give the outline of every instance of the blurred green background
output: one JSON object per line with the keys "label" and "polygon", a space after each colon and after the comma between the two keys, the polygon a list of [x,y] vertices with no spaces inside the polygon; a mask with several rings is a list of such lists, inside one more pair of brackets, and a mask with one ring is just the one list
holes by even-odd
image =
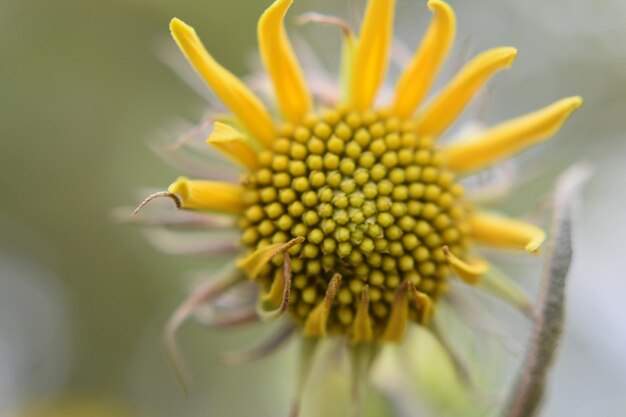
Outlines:
{"label": "blurred green background", "polygon": [[[286,408],[293,367],[291,355],[280,354],[260,363],[234,369],[216,365],[215,356],[221,350],[252,343],[266,328],[219,335],[189,324],[180,335],[196,376],[196,394],[186,401],[170,373],[160,351],[160,328],[190,286],[184,272],[204,266],[201,262],[162,256],[147,245],[137,229],[111,221],[113,207],[136,204],[144,187],[162,188],[179,174],[151,152],[145,143],[178,116],[193,121],[201,119],[206,104],[160,60],[158,51],[169,44],[168,22],[174,15],[194,25],[215,57],[238,75],[246,74],[249,55],[255,48],[256,20],[270,1],[250,0],[131,0],[84,1],[75,0],[0,0],[0,125],[3,131],[0,152],[0,416],[20,416],[22,410],[75,401],[104,403],[127,411],[101,410],[102,415],[272,415]],[[581,94],[587,103],[554,141],[525,156],[523,168],[551,177],[572,162],[583,159],[593,164],[596,174],[587,188],[579,232],[579,251],[570,288],[570,318],[561,357],[556,370],[546,416],[619,416],[626,410],[626,355],[624,259],[621,238],[626,231],[624,183],[626,176],[626,70],[626,5],[618,0],[450,1],[459,16],[458,56],[493,46],[514,45],[521,51],[514,68],[494,81],[487,122],[494,122],[533,110],[564,96]],[[398,0],[398,34],[411,48],[415,46],[430,17],[422,1]],[[527,211],[552,185],[548,180],[521,189],[506,206],[513,215]],[[330,66],[336,62],[336,37],[318,28],[292,28],[303,32]],[[310,9],[350,16],[348,2],[297,0],[291,16]],[[584,405],[571,404],[579,394],[587,398]],[[71,415],[69,407],[58,415]]]}

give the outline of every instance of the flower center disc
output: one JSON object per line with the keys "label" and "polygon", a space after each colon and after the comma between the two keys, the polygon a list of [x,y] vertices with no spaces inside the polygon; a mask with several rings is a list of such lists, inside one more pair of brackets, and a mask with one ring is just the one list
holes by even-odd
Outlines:
{"label": "flower center disc", "polygon": [[[449,270],[442,248],[446,244],[455,255],[465,253],[467,229],[465,209],[458,201],[464,191],[451,173],[443,168],[430,138],[417,135],[413,124],[379,111],[358,112],[333,109],[309,117],[300,125],[283,127],[271,150],[263,151],[260,156],[261,168],[245,179],[245,212],[240,220],[243,244],[253,250],[275,243],[284,243],[296,237],[304,237],[305,241],[290,250],[293,277],[289,305],[290,312],[301,322],[305,321],[312,309],[323,299],[331,277],[338,272],[343,278],[328,318],[328,331],[332,334],[348,334],[359,304],[359,296],[364,286],[369,285],[370,312],[376,337],[380,335],[387,324],[396,290],[404,280],[411,280],[417,289],[435,299],[446,290]],[[279,255],[261,271],[256,281],[266,290],[281,271],[283,259]],[[408,317],[415,322],[420,319],[418,310],[411,304]]]}

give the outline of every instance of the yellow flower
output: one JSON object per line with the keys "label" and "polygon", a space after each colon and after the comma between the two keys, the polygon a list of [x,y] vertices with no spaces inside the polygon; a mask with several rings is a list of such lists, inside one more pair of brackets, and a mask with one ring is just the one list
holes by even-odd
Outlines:
{"label": "yellow flower", "polygon": [[262,61],[272,83],[280,118],[272,113],[250,89],[213,59],[191,27],[176,18],[171,23],[172,36],[195,70],[232,113],[234,123],[216,122],[207,143],[246,170],[238,183],[178,178],[165,193],[186,210],[227,213],[235,218],[241,233],[242,252],[233,273],[181,307],[168,327],[171,331],[196,307],[247,279],[259,285],[258,318],[271,320],[285,313],[290,324],[309,342],[329,335],[346,338],[356,352],[363,345],[402,341],[408,324],[427,326],[439,299],[446,296],[448,279],[455,276],[472,285],[480,281],[491,266],[476,254],[474,248],[481,245],[537,253],[546,235],[539,227],[480,210],[466,197],[460,179],[490,167],[539,142],[550,139],[582,101],[579,97],[565,98],[543,109],[443,145],[439,140],[490,78],[511,65],[518,51],[511,47],[498,47],[479,54],[427,103],[423,104],[452,47],[456,28],[455,14],[449,5],[439,0],[427,2],[434,16],[423,40],[394,86],[392,101],[378,105],[374,102],[386,75],[393,30],[394,0],[370,0],[358,36],[343,24],[342,79],[337,88],[343,97],[331,107],[321,108],[315,101],[284,29],[284,19],[292,0],[276,0],[259,19],[258,36]]}

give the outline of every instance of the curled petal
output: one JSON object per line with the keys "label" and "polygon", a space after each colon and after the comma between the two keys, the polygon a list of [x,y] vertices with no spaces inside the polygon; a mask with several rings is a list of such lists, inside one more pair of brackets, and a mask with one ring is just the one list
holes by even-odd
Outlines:
{"label": "curled petal", "polygon": [[260,51],[265,66],[273,83],[280,108],[282,112],[288,120],[298,124],[311,109],[312,105],[310,94],[305,82],[303,74],[287,36],[284,26],[284,17],[293,0],[276,0],[263,14],[258,23],[258,34]]}
{"label": "curled petal", "polygon": [[356,110],[365,110],[370,108],[387,71],[393,27],[395,0],[370,0],[365,15],[361,29],[352,69],[350,89],[351,98],[350,103]]}
{"label": "curled petal", "polygon": [[213,131],[207,140],[207,143],[215,147],[227,157],[239,164],[251,170],[259,169],[258,154],[249,144],[245,135],[234,128],[226,124],[219,122],[215,122]]}
{"label": "curled petal", "polygon": [[537,143],[548,139],[558,132],[566,120],[576,109],[582,105],[582,99],[578,97],[571,97],[559,101],[545,108],[535,112],[498,125],[478,134],[475,138],[461,139],[442,149],[442,156],[450,169],[459,172],[470,172],[485,168],[513,155],[518,152]]}
{"label": "curled petal", "polygon": [[174,194],[170,192],[161,191],[152,194],[145,199],[132,211],[131,216],[135,216],[146,206],[155,199],[165,197],[170,198],[175,204],[176,208],[181,209],[182,205],[180,198]]}
{"label": "curled petal", "polygon": [[255,251],[245,258],[238,261],[237,266],[244,270],[252,281],[257,277],[263,267],[276,256],[287,251],[296,245],[302,243],[305,239],[302,237],[297,237],[286,243],[281,243],[273,244]]}
{"label": "curled petal", "polygon": [[236,77],[216,62],[206,49],[198,37],[194,29],[175,17],[170,24],[170,29],[174,39],[193,67],[221,100],[241,121],[254,137],[270,148],[275,135],[273,122],[269,113],[261,101]]}
{"label": "curled petal", "polygon": [[510,219],[492,214],[483,213],[471,215],[469,219],[472,238],[480,243],[495,247],[513,249],[523,249],[532,253],[537,253],[546,236],[544,231],[534,225],[524,222]]}
{"label": "curled petal", "polygon": [[332,278],[328,285],[324,299],[311,311],[304,325],[303,332],[306,336],[313,337],[324,337],[326,334],[326,327],[330,310],[335,297],[340,285],[342,276],[339,274],[335,274]]}
{"label": "curled petal", "polygon": [[257,310],[260,317],[265,320],[271,320],[276,318],[286,311],[288,307],[290,295],[290,290],[292,274],[291,269],[291,261],[288,253],[284,251],[284,261],[282,270],[278,272],[271,287],[269,292],[262,297],[257,307]]}
{"label": "curled petal", "polygon": [[462,260],[452,253],[446,245],[442,249],[450,265],[461,279],[467,283],[472,284],[476,284],[487,271],[489,269],[489,265],[486,261],[476,258],[468,262]]}
{"label": "curled petal", "polygon": [[185,177],[180,177],[168,187],[169,193],[175,194],[180,198],[183,208],[188,209],[216,211],[234,213],[240,212],[245,208],[242,199],[243,189],[240,185],[236,185],[220,182],[204,180],[190,180]]}
{"label": "curled petal", "polygon": [[410,117],[428,93],[443,63],[448,55],[453,43],[456,31],[456,19],[453,9],[445,2],[438,0],[429,0],[428,5],[434,14],[432,22],[417,51],[399,79],[395,89],[394,113],[402,117]]}
{"label": "curled petal", "polygon": [[400,285],[396,291],[388,321],[388,322],[383,334],[382,339],[386,341],[397,342],[401,342],[405,335],[408,322],[408,281],[406,281]]}
{"label": "curled petal", "polygon": [[489,50],[479,55],[464,67],[455,77],[435,98],[417,118],[417,130],[423,135],[436,137],[440,135],[454,122],[474,96],[491,77],[500,70],[510,67],[517,53],[516,48],[502,47]]}
{"label": "curled petal", "polygon": [[425,325],[429,323],[434,315],[434,311],[435,307],[433,302],[431,298],[426,294],[422,292],[418,291],[415,285],[411,280],[407,282],[409,292],[417,308],[420,313],[419,324]]}

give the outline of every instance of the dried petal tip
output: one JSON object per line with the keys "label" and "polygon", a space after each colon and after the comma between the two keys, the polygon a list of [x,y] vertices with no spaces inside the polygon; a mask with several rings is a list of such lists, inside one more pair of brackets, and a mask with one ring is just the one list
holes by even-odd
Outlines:
{"label": "dried petal tip", "polygon": [[131,214],[131,216],[134,216],[152,201],[157,198],[165,197],[169,198],[173,200],[176,206],[179,210],[182,207],[182,203],[179,197],[172,192],[162,191],[161,192],[157,192],[149,196],[136,207]]}

